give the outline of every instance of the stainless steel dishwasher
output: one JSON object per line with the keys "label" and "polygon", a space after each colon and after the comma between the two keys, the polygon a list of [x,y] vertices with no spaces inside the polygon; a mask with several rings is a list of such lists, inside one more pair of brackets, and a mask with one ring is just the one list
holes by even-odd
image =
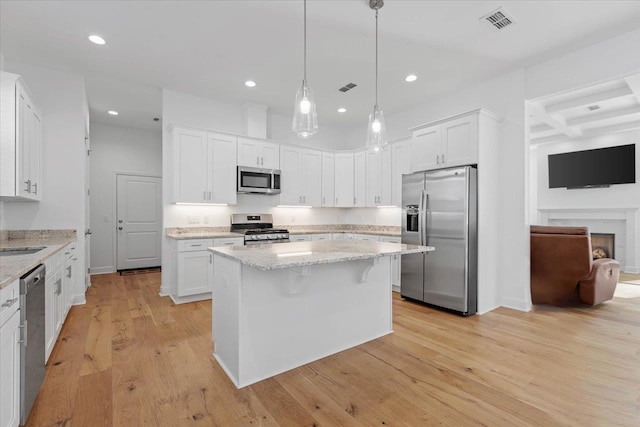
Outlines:
{"label": "stainless steel dishwasher", "polygon": [[39,265],[20,279],[20,292],[21,348],[20,352],[21,356],[21,425],[25,424],[43,381],[45,373],[45,265]]}

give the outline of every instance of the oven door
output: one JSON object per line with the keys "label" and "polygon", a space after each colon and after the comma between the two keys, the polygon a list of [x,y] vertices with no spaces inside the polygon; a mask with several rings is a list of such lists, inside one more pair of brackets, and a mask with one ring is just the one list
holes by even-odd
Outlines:
{"label": "oven door", "polygon": [[265,169],[237,166],[237,192],[242,193],[275,194],[280,193],[279,184],[279,179],[280,171]]}

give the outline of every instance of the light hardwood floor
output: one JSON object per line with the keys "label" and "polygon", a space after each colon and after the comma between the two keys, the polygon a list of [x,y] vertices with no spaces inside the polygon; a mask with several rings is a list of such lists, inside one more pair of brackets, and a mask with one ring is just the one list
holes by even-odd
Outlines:
{"label": "light hardwood floor", "polygon": [[50,359],[47,375],[29,420],[29,426],[71,425],[76,426],[301,425],[394,425],[579,426],[640,425],[640,297],[617,298],[596,308],[562,309],[542,306],[527,314],[503,308],[484,315],[463,318],[402,300],[394,293],[394,333],[237,391],[211,356],[211,301],[174,306],[169,298],[158,297],[160,274],[156,273],[136,276],[94,275],[85,306],[73,307]]}

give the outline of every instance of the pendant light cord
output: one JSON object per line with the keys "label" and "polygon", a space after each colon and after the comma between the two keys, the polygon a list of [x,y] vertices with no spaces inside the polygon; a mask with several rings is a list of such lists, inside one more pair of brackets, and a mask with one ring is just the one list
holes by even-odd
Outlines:
{"label": "pendant light cord", "polygon": [[378,9],[376,9],[376,16],[375,14],[376,22],[376,33],[375,44],[376,54],[375,75],[375,104],[377,108],[378,102]]}
{"label": "pendant light cord", "polygon": [[307,55],[306,51],[307,41],[307,31],[306,27],[307,13],[306,4],[307,4],[306,0],[304,0],[304,73],[303,80],[306,85],[307,73],[306,75]]}

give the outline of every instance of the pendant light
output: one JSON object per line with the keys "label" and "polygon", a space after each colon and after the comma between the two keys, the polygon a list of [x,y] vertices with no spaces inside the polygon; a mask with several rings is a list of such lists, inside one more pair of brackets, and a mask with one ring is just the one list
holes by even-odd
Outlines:
{"label": "pendant light", "polygon": [[375,75],[375,104],[373,110],[369,116],[367,135],[367,148],[379,151],[387,145],[386,136],[386,127],[383,112],[379,109],[378,102],[378,15],[379,9],[383,7],[385,1],[381,0],[370,0],[369,5],[371,9],[375,10],[376,28],[376,40],[375,44],[376,52]]}
{"label": "pendant light", "polygon": [[306,0],[304,0],[304,73],[301,87],[297,90],[294,107],[294,112],[292,124],[292,130],[296,133],[298,137],[305,138],[310,138],[318,131],[318,127],[316,106],[312,90],[307,84],[306,67]]}

